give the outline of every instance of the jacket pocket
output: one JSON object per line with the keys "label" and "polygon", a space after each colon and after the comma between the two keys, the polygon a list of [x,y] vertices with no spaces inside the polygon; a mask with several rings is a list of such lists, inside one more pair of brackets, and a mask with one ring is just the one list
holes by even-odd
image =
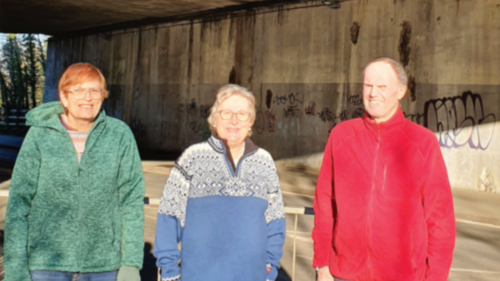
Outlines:
{"label": "jacket pocket", "polygon": [[48,222],[50,215],[45,215],[42,220],[41,224],[37,229],[36,226],[33,235],[35,236],[33,237],[32,242],[28,248],[35,249],[39,247],[41,241],[43,241],[45,232]]}
{"label": "jacket pocket", "polygon": [[115,227],[114,220],[108,217],[109,224],[111,236],[111,245],[114,245],[115,243]]}

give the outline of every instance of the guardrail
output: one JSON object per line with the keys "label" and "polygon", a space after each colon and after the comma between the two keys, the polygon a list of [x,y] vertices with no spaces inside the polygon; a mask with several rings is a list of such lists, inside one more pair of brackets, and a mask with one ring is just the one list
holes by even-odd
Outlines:
{"label": "guardrail", "polygon": [[25,109],[20,110],[14,109],[9,110],[7,111],[4,109],[0,109],[0,125],[7,126],[25,126],[26,121],[26,117],[25,117],[29,110]]}
{"label": "guardrail", "polygon": [[[284,207],[285,214],[294,215],[294,230],[293,247],[292,268],[292,272],[291,281],[295,281],[295,276],[296,254],[296,241],[297,237],[298,217],[300,215],[314,215],[314,211],[312,208],[304,207]],[[160,198],[154,198],[144,197],[144,205],[160,205]],[[0,190],[0,197],[9,197],[9,190]],[[158,281],[161,281],[160,269],[158,269]]]}
{"label": "guardrail", "polygon": [[314,215],[314,211],[313,208],[303,207],[285,207],[285,214],[293,214],[294,216],[294,226],[293,247],[292,268],[292,278],[291,276],[292,281],[296,280],[295,279],[295,275],[296,255],[296,242],[297,236],[298,216],[301,215]]}

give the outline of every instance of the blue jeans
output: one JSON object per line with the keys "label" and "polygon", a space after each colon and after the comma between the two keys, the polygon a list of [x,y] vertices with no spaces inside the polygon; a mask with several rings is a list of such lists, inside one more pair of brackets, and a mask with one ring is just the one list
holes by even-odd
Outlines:
{"label": "blue jeans", "polygon": [[103,272],[95,273],[75,273],[56,271],[40,271],[30,271],[32,281],[116,281],[117,277],[118,271]]}

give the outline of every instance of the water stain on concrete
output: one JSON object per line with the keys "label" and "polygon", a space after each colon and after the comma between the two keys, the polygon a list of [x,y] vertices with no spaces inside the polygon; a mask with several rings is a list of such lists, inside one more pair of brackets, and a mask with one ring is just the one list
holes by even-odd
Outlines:
{"label": "water stain on concrete", "polygon": [[434,1],[432,0],[422,0],[421,6],[422,5],[424,11],[423,12],[424,21],[427,23],[427,28],[430,29],[431,23],[433,17],[434,11]]}
{"label": "water stain on concrete", "polygon": [[359,23],[355,21],[352,25],[350,29],[351,37],[351,42],[355,45],[357,44],[360,28],[360,27]]}
{"label": "water stain on concrete", "polygon": [[189,36],[188,55],[188,66],[187,79],[189,83],[187,84],[189,85],[191,84],[192,72],[193,49],[194,37],[194,30],[193,21],[191,21],[189,29]]}
{"label": "water stain on concrete", "polygon": [[410,58],[411,49],[410,44],[412,29],[410,22],[407,21],[403,21],[402,25],[401,23],[402,29],[400,35],[400,37],[398,49],[400,57],[400,60],[403,65],[403,66],[407,66],[409,62]]}
{"label": "water stain on concrete", "polygon": [[231,71],[229,75],[229,83],[232,84],[237,84],[237,75],[235,67],[233,66]]}
{"label": "water stain on concrete", "polygon": [[270,109],[272,100],[273,93],[272,92],[270,89],[268,89],[266,95],[266,105],[268,109]]}
{"label": "water stain on concrete", "polygon": [[416,101],[416,88],[417,86],[416,81],[414,76],[410,75],[408,78],[408,82],[407,85],[408,89],[410,92],[410,98],[412,102]]}

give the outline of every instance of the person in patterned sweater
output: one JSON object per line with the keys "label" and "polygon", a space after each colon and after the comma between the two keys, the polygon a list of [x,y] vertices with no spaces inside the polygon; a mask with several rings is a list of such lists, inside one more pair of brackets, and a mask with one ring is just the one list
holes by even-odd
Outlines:
{"label": "person in patterned sweater", "polygon": [[[159,208],[154,251],[157,261],[157,266],[161,268],[162,281],[263,281],[276,279],[285,238],[285,223],[283,201],[276,169],[273,159],[267,151],[258,147],[250,140],[251,128],[255,119],[255,98],[253,94],[241,86],[229,84],[219,90],[208,120],[213,135],[206,141],[193,145],[186,149],[174,165],[165,186]],[[177,247],[182,241],[182,251]]]}

